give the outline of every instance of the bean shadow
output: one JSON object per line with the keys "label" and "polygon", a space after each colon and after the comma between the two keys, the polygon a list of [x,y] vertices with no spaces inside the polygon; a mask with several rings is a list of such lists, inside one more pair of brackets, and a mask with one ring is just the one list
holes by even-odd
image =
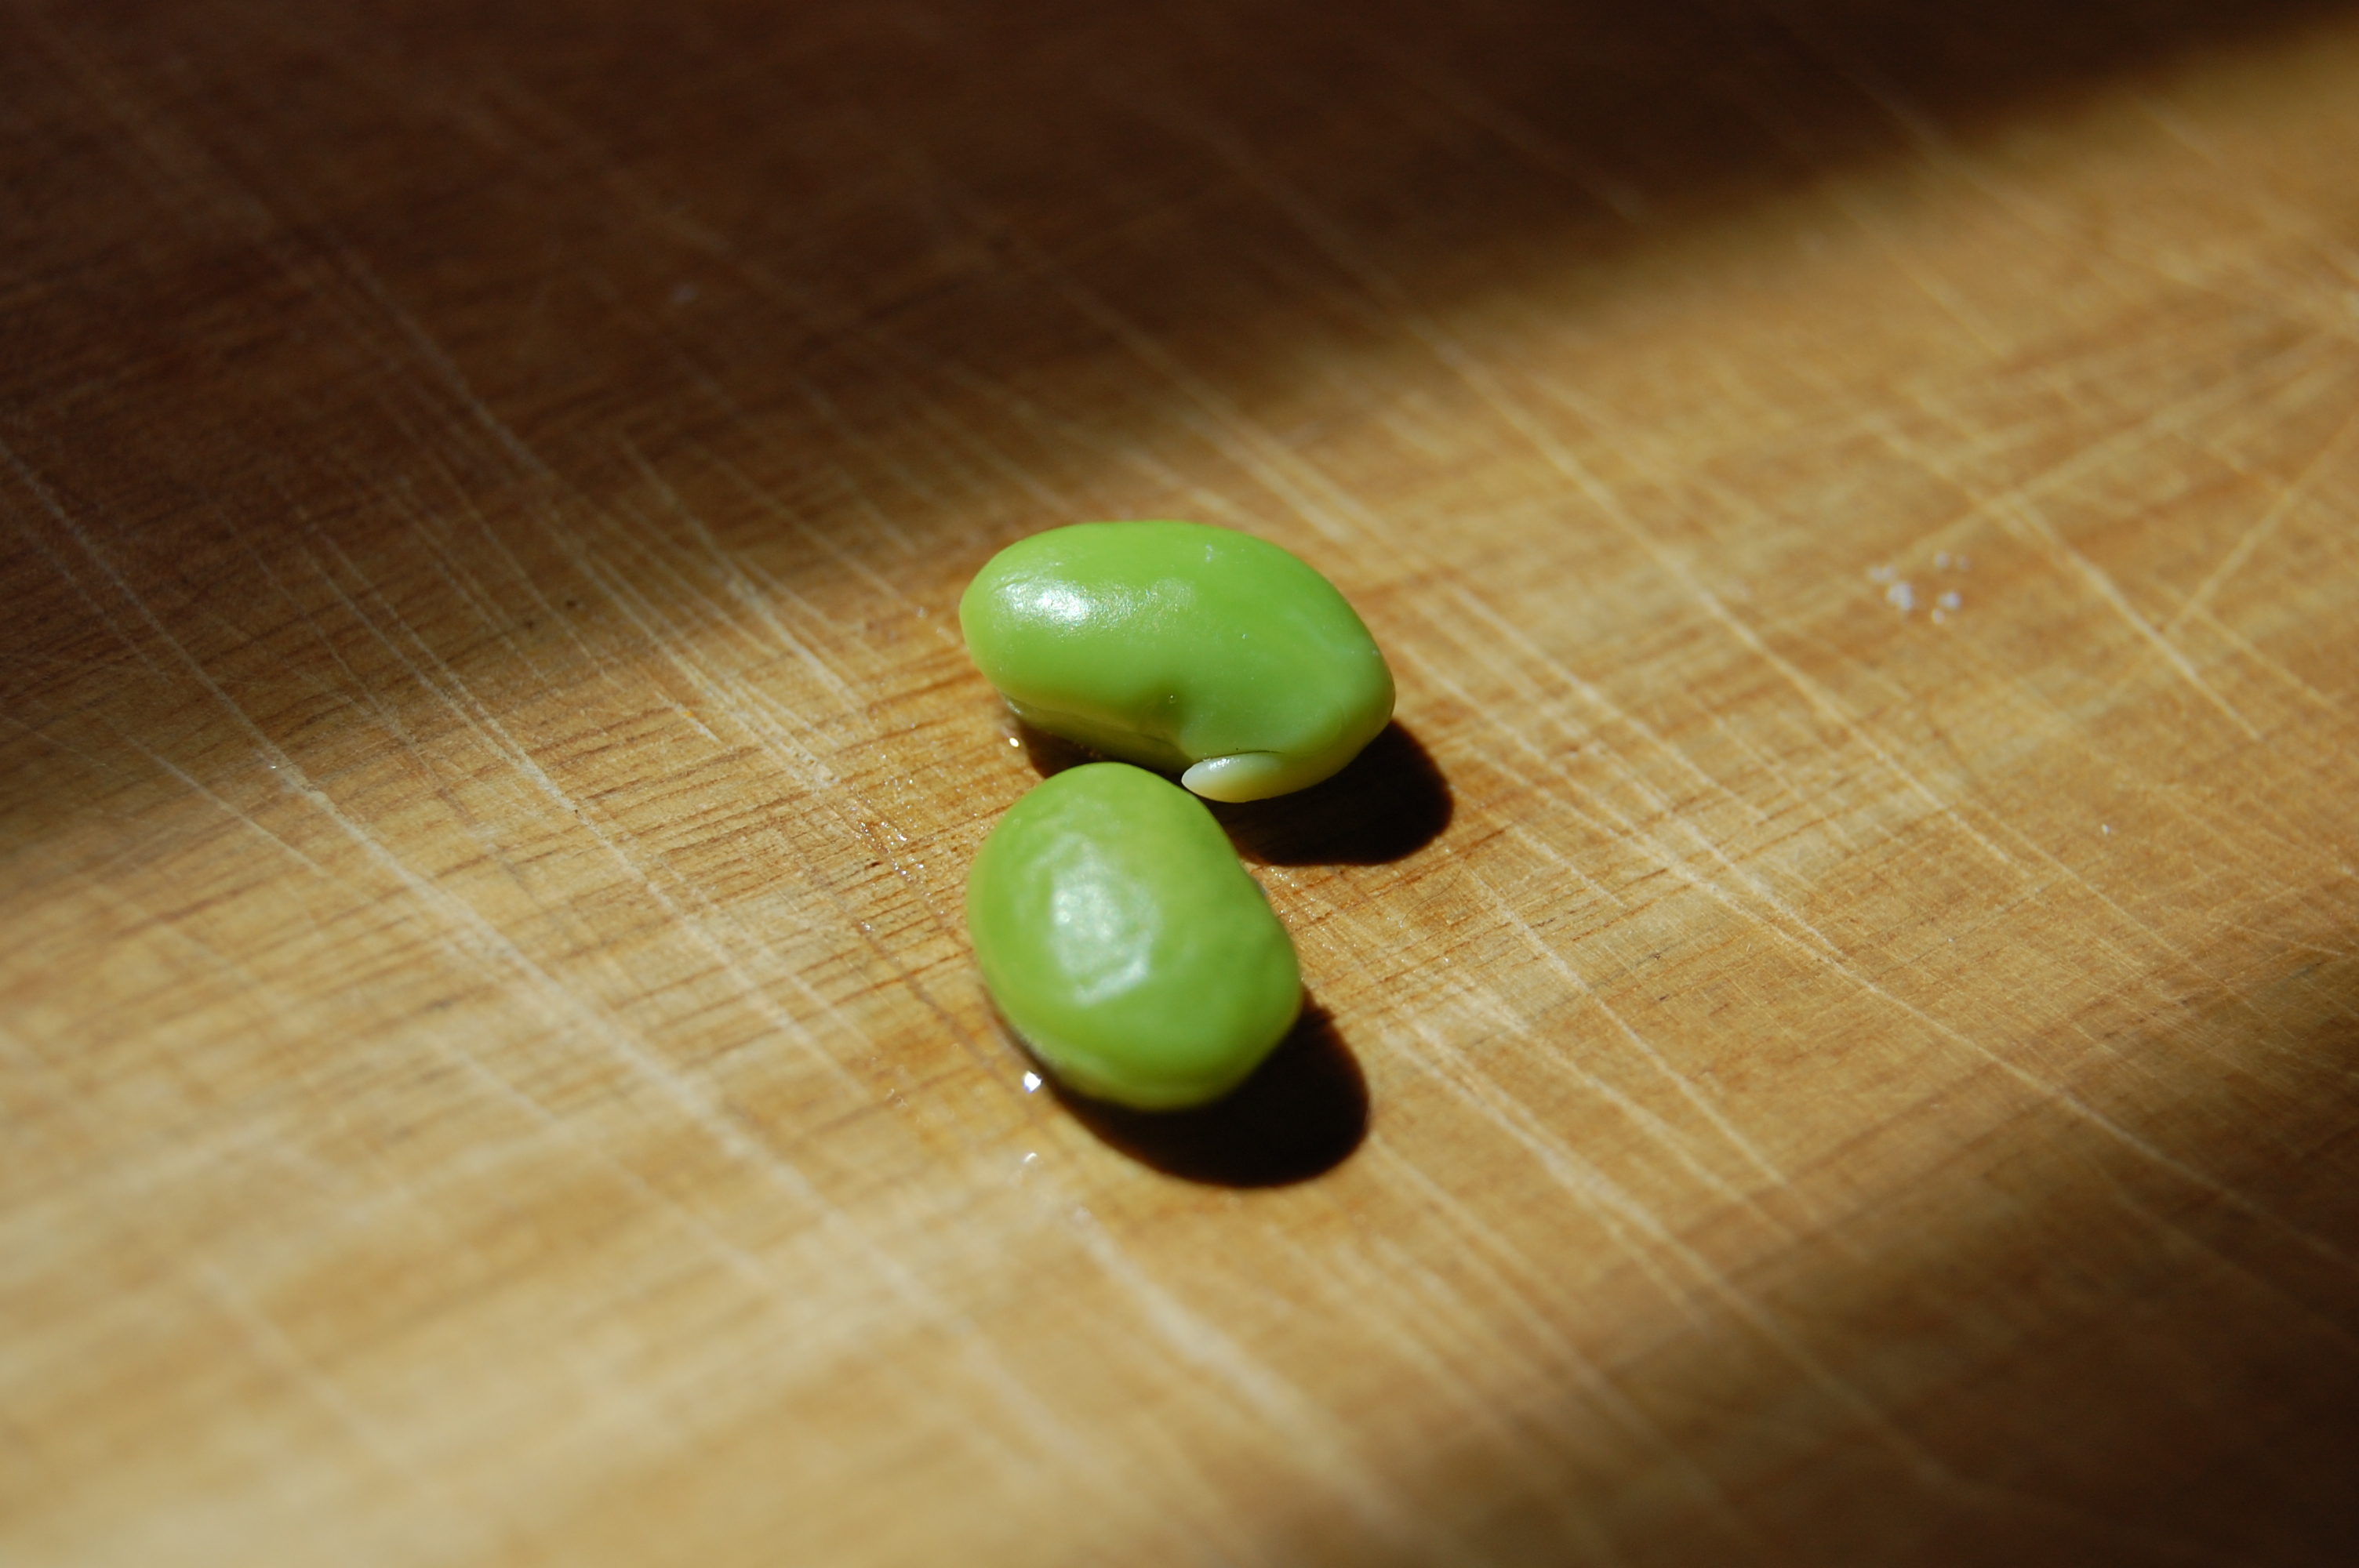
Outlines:
{"label": "bean shadow", "polygon": [[1026,760],[1042,780],[1078,765],[1107,759],[1081,745],[1032,726],[1011,712],[1003,711],[1003,727],[1006,735],[1019,746]]}
{"label": "bean shadow", "polygon": [[[1347,768],[1318,786],[1271,799],[1240,804],[1207,803],[1245,860],[1261,865],[1377,864],[1401,860],[1436,839],[1453,818],[1454,797],[1432,755],[1396,719]],[[1009,717],[1009,732],[1043,779],[1081,763],[1101,760],[1094,752]]]}
{"label": "bean shadow", "polygon": [[1266,865],[1377,864],[1401,860],[1435,840],[1448,826],[1455,810],[1451,790],[1430,753],[1397,719],[1375,739],[1349,766],[1320,785],[1272,799],[1237,804],[1209,803],[1245,860]]}
{"label": "bean shadow", "polygon": [[1252,1077],[1229,1096],[1210,1106],[1184,1111],[1140,1111],[1093,1100],[1050,1083],[1053,1092],[1077,1120],[1108,1146],[1166,1174],[1206,1184],[1246,1189],[1282,1186],[1310,1180],[1342,1164],[1363,1142],[1369,1124],[1370,1103],[1364,1074],[1325,1009],[1308,1004],[1293,1030]]}

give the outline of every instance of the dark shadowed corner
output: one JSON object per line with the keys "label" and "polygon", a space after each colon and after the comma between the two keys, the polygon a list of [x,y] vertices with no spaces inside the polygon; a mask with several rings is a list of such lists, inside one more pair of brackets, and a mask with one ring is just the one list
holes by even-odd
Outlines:
{"label": "dark shadowed corner", "polygon": [[[23,545],[0,559],[12,613],[0,637],[11,702],[34,728],[0,742],[29,832],[91,797],[214,779],[245,764],[250,738],[190,721],[234,678],[263,738],[299,754],[397,748],[393,717],[437,708],[436,691],[377,645],[387,606],[456,678],[494,684],[524,655],[637,656],[665,627],[702,624],[714,600],[817,595],[873,649],[1016,534],[1101,513],[1160,434],[1206,418],[1203,395],[1248,409],[1370,343],[1369,312],[1445,311],[1478,292],[1578,271],[1606,295],[1644,272],[1643,256],[1720,215],[2023,107],[2342,9],[2320,1],[1948,5],[1797,0],[1774,5],[944,5],[891,10],[739,4],[482,7],[274,7],[221,0],[183,7],[19,7],[0,61],[16,205],[43,218],[10,253],[0,501]],[[77,129],[94,105],[171,157],[126,181],[107,146]]]}

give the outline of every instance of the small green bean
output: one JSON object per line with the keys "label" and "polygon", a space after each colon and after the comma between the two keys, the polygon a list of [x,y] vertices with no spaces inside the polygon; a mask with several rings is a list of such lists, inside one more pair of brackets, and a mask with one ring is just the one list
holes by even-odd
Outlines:
{"label": "small green bean", "polygon": [[989,836],[970,871],[965,899],[969,929],[986,987],[1004,1017],[1060,1083],[1082,1095],[1143,1109],[1175,1109],[1216,1100],[1245,1079],[1291,1028],[1302,1002],[1299,963],[1289,936],[1205,806],[1164,780],[1133,766],[1102,762],[1068,770],[1048,778],[1014,805]]}
{"label": "small green bean", "polygon": [[1284,549],[1245,534],[1187,522],[1088,523],[1052,529],[1024,539],[997,554],[967,588],[959,611],[968,647],[977,665],[1025,721],[1113,757],[1180,775],[1186,787],[1212,800],[1248,801],[1305,788],[1342,770],[1388,722],[1395,687],[1386,664],[1358,615],[1322,575]]}

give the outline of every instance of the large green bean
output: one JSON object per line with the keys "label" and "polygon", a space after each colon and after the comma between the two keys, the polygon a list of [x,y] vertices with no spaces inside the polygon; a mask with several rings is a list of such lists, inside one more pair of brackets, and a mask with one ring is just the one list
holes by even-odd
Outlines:
{"label": "large green bean", "polygon": [[974,579],[961,601],[960,618],[972,657],[1025,721],[1111,756],[1174,773],[1194,793],[1224,802],[1257,799],[1313,785],[1344,767],[1388,722],[1395,695],[1392,676],[1366,628],[1337,589],[1314,569],[1277,546],[1235,531],[1180,521],[1080,524],[1036,534],[999,552]]}
{"label": "large green bean", "polygon": [[966,896],[967,922],[986,986],[1004,1017],[1060,1083],[1086,1096],[1139,1108],[1169,1110],[1212,1101],[1239,1085],[1288,1032],[1302,1004],[1299,963],[1289,936],[1204,805],[1156,775],[1122,763],[1092,763],[1052,775],[1016,802],[990,835],[970,871]]}

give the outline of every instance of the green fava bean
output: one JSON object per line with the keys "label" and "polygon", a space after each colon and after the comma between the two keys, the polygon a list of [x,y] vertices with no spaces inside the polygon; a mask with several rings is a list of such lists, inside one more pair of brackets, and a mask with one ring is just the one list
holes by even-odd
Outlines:
{"label": "green fava bean", "polygon": [[1163,521],[1081,524],[1038,533],[999,552],[968,587],[959,611],[972,657],[1025,721],[1108,755],[1182,776],[1186,787],[1211,799],[1244,802],[1299,790],[1336,773],[1386,727],[1393,709],[1394,682],[1381,653],[1353,608],[1322,575],[1283,548],[1242,533],[1192,523]]}
{"label": "green fava bean", "polygon": [[1053,774],[1016,802],[987,838],[968,876],[967,922],[984,981],[1001,1013],[1060,1083],[1083,1095],[1142,1109],[1176,1109],[1216,1100],[1244,1081],[1289,1031],[1302,1005],[1300,973],[1291,939],[1205,806],[1167,781],[1128,764],[1099,762]]}

